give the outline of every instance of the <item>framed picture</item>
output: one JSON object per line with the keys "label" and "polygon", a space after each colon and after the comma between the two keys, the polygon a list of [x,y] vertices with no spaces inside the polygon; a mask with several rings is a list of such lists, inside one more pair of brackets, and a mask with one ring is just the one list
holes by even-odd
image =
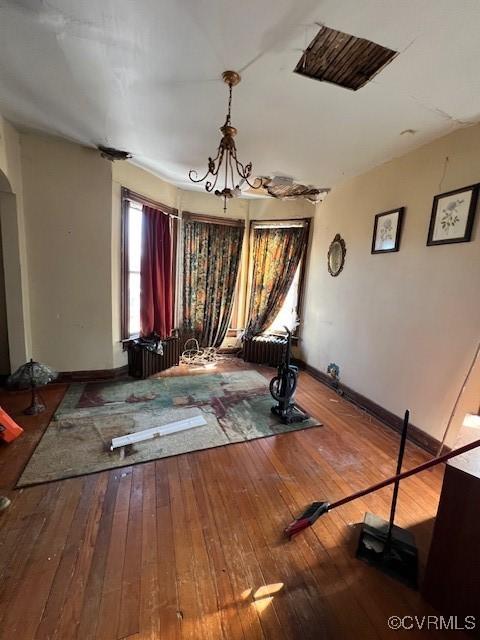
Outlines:
{"label": "framed picture", "polygon": [[479,184],[473,185],[438,195],[434,197],[427,242],[427,246],[470,241],[477,203]]}
{"label": "framed picture", "polygon": [[395,252],[399,250],[401,231],[405,207],[399,208],[375,215],[371,254]]}

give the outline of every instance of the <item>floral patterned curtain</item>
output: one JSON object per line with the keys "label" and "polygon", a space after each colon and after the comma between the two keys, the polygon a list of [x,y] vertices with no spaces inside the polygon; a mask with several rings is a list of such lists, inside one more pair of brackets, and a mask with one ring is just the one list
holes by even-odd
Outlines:
{"label": "floral patterned curtain", "polygon": [[249,307],[247,326],[245,334],[248,337],[259,334],[270,326],[279,312],[291,286],[298,266],[306,248],[308,236],[308,226],[299,227],[253,228],[253,251],[252,255],[253,267],[252,284]]}
{"label": "floral patterned curtain", "polygon": [[183,225],[184,233],[184,275],[183,298],[183,328],[185,337],[195,337],[202,346],[212,346],[219,347],[225,336],[231,317],[234,293],[240,262],[244,230],[243,227],[209,223],[193,220],[186,220]]}

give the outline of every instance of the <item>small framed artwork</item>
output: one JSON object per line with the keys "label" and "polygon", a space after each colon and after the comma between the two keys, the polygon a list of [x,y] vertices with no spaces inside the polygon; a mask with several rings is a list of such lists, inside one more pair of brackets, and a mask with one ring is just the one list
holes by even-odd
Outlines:
{"label": "small framed artwork", "polygon": [[375,254],[393,252],[397,252],[399,249],[401,231],[405,207],[399,208],[375,215],[371,254]]}
{"label": "small framed artwork", "polygon": [[427,242],[427,246],[470,241],[477,203],[479,184],[474,185],[437,195],[434,197]]}

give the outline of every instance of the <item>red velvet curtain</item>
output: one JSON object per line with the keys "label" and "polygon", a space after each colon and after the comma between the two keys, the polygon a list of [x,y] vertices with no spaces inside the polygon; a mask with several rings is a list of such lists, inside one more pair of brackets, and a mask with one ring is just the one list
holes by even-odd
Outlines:
{"label": "red velvet curtain", "polygon": [[142,244],[140,284],[141,288],[140,297],[140,309],[141,335],[146,336],[151,335],[153,331],[163,338],[170,336],[173,326],[173,262],[172,223],[169,216],[158,210],[147,206],[143,206],[142,227]]}

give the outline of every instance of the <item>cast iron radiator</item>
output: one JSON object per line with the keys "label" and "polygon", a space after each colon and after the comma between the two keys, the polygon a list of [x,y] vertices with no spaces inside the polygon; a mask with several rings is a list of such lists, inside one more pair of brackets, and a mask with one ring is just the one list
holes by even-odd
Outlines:
{"label": "cast iron radiator", "polygon": [[243,357],[244,361],[260,364],[266,364],[272,366],[278,366],[282,360],[286,349],[287,341],[284,337],[270,335],[268,336],[258,336],[244,339],[243,346]]}
{"label": "cast iron radiator", "polygon": [[178,336],[172,336],[162,341],[163,351],[163,356],[151,351],[132,342],[128,348],[128,372],[130,376],[144,379],[154,374],[179,364],[180,352],[179,340]]}

